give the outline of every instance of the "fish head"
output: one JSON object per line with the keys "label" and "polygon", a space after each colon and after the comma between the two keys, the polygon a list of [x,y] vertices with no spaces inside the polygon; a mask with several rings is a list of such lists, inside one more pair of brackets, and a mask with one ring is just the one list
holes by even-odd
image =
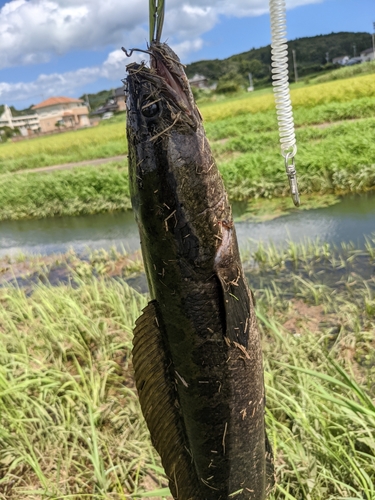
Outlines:
{"label": "fish head", "polygon": [[151,56],[149,68],[145,63],[140,64],[134,63],[127,66],[127,96],[128,126],[132,127],[135,133],[143,135],[147,131],[150,140],[152,141],[168,132],[173,125],[180,129],[186,128],[195,130],[201,122],[202,118],[196,105],[183,67],[178,57],[167,44],[155,42],[148,48]]}

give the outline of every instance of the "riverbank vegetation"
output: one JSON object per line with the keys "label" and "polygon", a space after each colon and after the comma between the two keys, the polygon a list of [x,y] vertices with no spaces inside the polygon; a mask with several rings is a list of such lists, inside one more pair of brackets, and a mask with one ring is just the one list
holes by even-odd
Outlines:
{"label": "riverbank vegetation", "polygon": [[117,210],[131,210],[131,205],[129,191],[127,166],[119,162],[113,162],[100,166],[92,166],[82,167],[66,170],[58,170],[49,174],[27,173],[14,175],[10,174],[1,176],[1,188],[2,192],[0,204],[0,220],[14,220],[28,218],[40,218],[58,216],[69,216],[111,212]]}
{"label": "riverbank vegetation", "polygon": [[[52,164],[86,160],[123,154],[127,151],[125,135],[125,115],[123,114],[96,127],[90,129],[0,146],[0,180],[2,187],[0,202],[0,220],[61,215],[74,215],[126,209],[130,208],[126,161],[99,167],[88,166],[49,173],[13,173],[18,170],[34,168]],[[362,76],[350,79],[294,89],[291,94],[294,106],[298,152],[296,159],[301,194],[340,194],[365,191],[375,187],[375,148],[373,139],[375,131],[375,79],[371,76]],[[260,91],[244,97],[203,104],[201,108],[208,137],[231,200],[239,200],[287,196],[288,186],[278,142],[277,125],[272,94]]]}
{"label": "riverbank vegetation", "polygon": [[[130,353],[134,322],[147,302],[147,296],[137,292],[124,282],[138,261],[113,251],[96,253],[82,261],[73,254],[66,256],[35,260],[23,285],[0,287],[0,410],[0,497],[8,500],[52,498],[57,499],[90,498],[98,500],[161,497],[168,495],[167,484],[159,459],[152,447],[140,410],[134,384]],[[271,500],[374,499],[375,469],[374,343],[375,313],[375,283],[371,275],[375,254],[375,244],[370,239],[364,251],[349,245],[336,250],[326,244],[289,245],[285,250],[259,248],[248,260],[246,268],[256,295],[259,322],[263,337],[267,399],[267,429],[275,454],[277,485]],[[25,265],[24,259],[2,259],[0,267],[15,277]],[[61,284],[52,276],[53,268],[60,272]]]}

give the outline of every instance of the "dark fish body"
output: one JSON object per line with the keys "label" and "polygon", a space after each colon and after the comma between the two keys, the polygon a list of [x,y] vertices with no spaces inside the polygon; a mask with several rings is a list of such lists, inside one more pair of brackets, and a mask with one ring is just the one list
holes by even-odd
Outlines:
{"label": "dark fish body", "polygon": [[151,68],[135,64],[128,65],[127,129],[129,153],[129,169],[132,203],[139,228],[143,257],[152,300],[138,319],[134,333],[133,366],[142,409],[154,445],[161,457],[174,498],[182,500],[265,499],[273,484],[272,454],[264,428],[265,401],[261,345],[255,317],[253,300],[245,281],[239,254],[231,210],[222,180],[216,166],[184,72],[177,57],[166,44],[151,44]]}

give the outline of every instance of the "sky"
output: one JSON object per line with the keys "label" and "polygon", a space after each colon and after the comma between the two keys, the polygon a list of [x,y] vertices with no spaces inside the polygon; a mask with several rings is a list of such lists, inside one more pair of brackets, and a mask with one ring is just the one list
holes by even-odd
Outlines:
{"label": "sky", "polygon": [[[148,56],[136,52],[132,58],[127,58],[120,47],[147,49],[148,33],[148,0],[0,0],[0,103],[14,106],[19,110],[53,96],[66,96],[75,97],[121,86],[121,78],[125,78],[125,66],[135,60],[139,61]],[[207,59],[222,58],[269,44],[271,40],[268,0],[167,0],[162,41],[167,41],[184,63]],[[375,0],[286,0],[287,10],[287,36],[289,40],[297,38],[343,31],[353,31],[372,32],[375,19]]]}

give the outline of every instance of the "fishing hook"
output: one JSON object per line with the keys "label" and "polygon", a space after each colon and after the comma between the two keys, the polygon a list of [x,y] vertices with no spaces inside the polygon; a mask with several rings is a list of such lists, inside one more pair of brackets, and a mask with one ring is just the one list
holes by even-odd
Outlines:
{"label": "fishing hook", "polygon": [[122,51],[125,53],[127,57],[131,57],[134,51],[137,51],[149,54],[150,56],[154,57],[155,60],[157,60],[155,55],[150,51],[140,49],[136,48],[130,49],[129,51],[123,47],[121,47]]}

